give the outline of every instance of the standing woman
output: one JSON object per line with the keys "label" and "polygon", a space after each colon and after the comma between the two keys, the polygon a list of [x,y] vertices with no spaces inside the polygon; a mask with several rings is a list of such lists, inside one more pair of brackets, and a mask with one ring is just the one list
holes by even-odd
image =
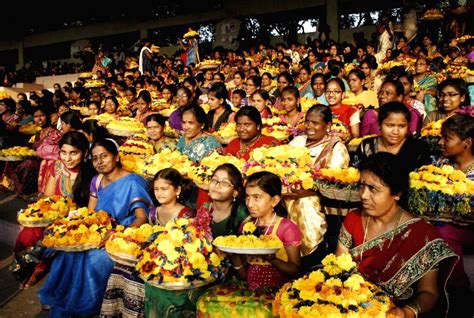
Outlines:
{"label": "standing woman", "polygon": [[337,119],[344,124],[347,128],[352,138],[358,138],[360,135],[360,122],[359,111],[356,107],[348,105],[344,105],[342,102],[345,96],[344,89],[344,84],[342,80],[338,78],[334,78],[329,80],[326,84],[326,88],[325,95],[331,110]]}
{"label": "standing woman", "polygon": [[[114,263],[103,249],[92,249],[84,252],[68,252],[58,253],[53,262],[50,274],[39,292],[39,297],[42,304],[50,306],[50,316],[55,317],[84,316],[99,314],[108,279],[111,273]],[[103,209],[120,224],[125,226],[137,227],[147,222],[148,209],[152,201],[148,191],[147,182],[141,177],[125,170],[121,167],[118,144],[112,139],[103,139],[95,141],[92,147],[92,163],[98,174],[91,181],[88,208],[98,211]]]}
{"label": "standing woman", "polygon": [[415,91],[419,88],[416,97],[420,102],[424,103],[427,113],[436,110],[436,99],[435,97],[437,93],[437,81],[434,76],[429,74],[429,66],[428,62],[426,58],[418,58],[415,64],[415,71],[416,73],[414,77]]}
{"label": "standing woman", "polygon": [[221,145],[217,139],[206,132],[206,115],[204,111],[200,106],[195,105],[191,105],[183,110],[182,118],[184,134],[179,139],[176,147],[178,151],[187,156],[192,162],[198,162],[215,150],[221,147]]}
{"label": "standing woman", "polygon": [[[79,132],[74,132],[65,133],[59,142],[60,152],[60,160],[55,161],[49,174],[44,194],[47,197],[58,195],[70,197],[79,206],[83,206],[87,205],[89,194],[89,184],[94,174],[94,170],[90,162],[86,159],[89,151],[89,144],[85,136]],[[44,227],[31,227],[27,228],[23,228],[17,237],[14,252],[17,253],[23,251],[27,248],[33,246],[43,237]],[[44,255],[40,263],[35,266],[34,271],[24,282],[24,287],[27,288],[33,285],[46,274],[50,261],[50,253]]]}

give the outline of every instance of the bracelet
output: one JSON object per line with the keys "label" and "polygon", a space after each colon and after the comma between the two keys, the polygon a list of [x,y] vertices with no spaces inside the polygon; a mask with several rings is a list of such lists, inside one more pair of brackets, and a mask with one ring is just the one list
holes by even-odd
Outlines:
{"label": "bracelet", "polygon": [[245,267],[242,265],[240,266],[234,266],[232,267],[236,270],[239,270]]}
{"label": "bracelet", "polygon": [[414,313],[415,317],[416,318],[418,318],[418,314],[420,313],[419,309],[411,305],[405,305],[404,307],[408,308],[409,309]]}

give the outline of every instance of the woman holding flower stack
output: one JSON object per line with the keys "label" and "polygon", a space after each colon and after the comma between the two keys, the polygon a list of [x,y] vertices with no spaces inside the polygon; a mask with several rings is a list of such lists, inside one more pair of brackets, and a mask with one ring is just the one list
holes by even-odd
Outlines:
{"label": "woman holding flower stack", "polygon": [[[292,188],[288,193],[284,195],[289,214],[289,218],[298,225],[302,231],[302,243],[301,250],[305,267],[309,267],[319,262],[326,255],[320,255],[320,252],[312,254],[317,248],[326,232],[326,239],[331,241],[330,237],[334,237],[334,242],[337,238],[341,222],[337,214],[325,216],[321,202],[315,191]],[[305,134],[296,137],[290,142],[290,146],[301,147],[307,147],[316,169],[329,168],[347,168],[349,164],[349,154],[346,147],[340,138],[329,134],[332,121],[332,112],[327,106],[321,105],[314,105],[306,112],[305,127]],[[333,209],[326,207],[326,213],[331,212]],[[331,246],[330,251],[335,247],[335,241]]]}
{"label": "woman holding flower stack", "polygon": [[[103,249],[91,249],[84,252],[66,252],[58,253],[53,262],[51,270],[47,280],[39,292],[40,301],[51,308],[50,313],[51,317],[64,317],[86,315],[94,315],[99,313],[107,284],[108,279],[114,267],[114,263]],[[146,222],[149,207],[152,201],[148,191],[147,183],[142,177],[124,170],[121,166],[118,151],[118,144],[113,140],[108,138],[95,141],[92,147],[92,164],[99,174],[92,179],[90,185],[89,209],[98,211],[103,209],[120,224],[126,227],[138,227]]]}
{"label": "woman holding flower stack", "polygon": [[458,257],[443,240],[433,226],[404,209],[404,192],[408,187],[408,175],[401,167],[404,163],[392,154],[381,152],[369,157],[360,167],[361,172],[360,191],[363,209],[350,212],[345,218],[340,234],[336,256],[349,252],[357,264],[359,272],[368,280],[379,285],[394,297],[397,307],[389,312],[397,317],[418,317],[422,316],[433,317],[440,317],[439,307],[445,304],[444,290],[445,284]]}

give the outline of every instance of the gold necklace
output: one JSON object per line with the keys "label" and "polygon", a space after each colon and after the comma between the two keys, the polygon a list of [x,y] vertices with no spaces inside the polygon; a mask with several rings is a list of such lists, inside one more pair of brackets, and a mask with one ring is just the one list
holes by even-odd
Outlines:
{"label": "gold necklace", "polygon": [[[371,216],[368,216],[365,224],[365,228],[363,240],[361,247],[361,250],[359,255],[360,259],[360,262],[362,262],[363,258],[364,249],[364,245],[366,241],[368,233],[368,227]],[[403,209],[399,208],[398,215],[398,219],[396,224],[392,230],[392,231],[396,229],[399,225],[402,218],[403,213]],[[396,233],[392,233],[391,238],[387,247],[387,249],[390,247],[393,241],[395,234]]]}

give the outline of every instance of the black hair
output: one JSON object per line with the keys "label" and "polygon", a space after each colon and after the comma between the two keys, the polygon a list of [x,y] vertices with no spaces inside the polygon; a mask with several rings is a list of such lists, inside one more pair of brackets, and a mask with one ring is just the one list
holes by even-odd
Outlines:
{"label": "black hair", "polygon": [[253,94],[252,92],[251,97],[254,95],[258,95],[257,94],[261,96],[264,100],[270,100],[270,96],[267,90],[263,89],[258,89],[260,90],[256,90]]}
{"label": "black hair", "polygon": [[466,82],[463,79],[459,78],[451,78],[445,80],[439,84],[438,88],[438,92],[441,92],[445,87],[450,86],[454,88],[460,95],[465,97],[465,99],[461,106],[465,106],[470,105],[471,102],[469,93]]}
{"label": "black hair", "polygon": [[[470,137],[474,144],[474,117],[468,115],[462,114],[456,114],[448,118],[442,125],[441,132],[443,136],[448,135],[446,134],[452,133],[458,136],[462,140],[469,139]],[[471,154],[474,154],[474,147],[471,146]]]}
{"label": "black hair", "polygon": [[245,80],[245,73],[242,71],[239,70],[237,71],[232,75],[234,76],[238,74],[242,79],[243,80]]}
{"label": "black hair", "polygon": [[406,119],[408,124],[410,123],[411,119],[411,114],[409,110],[405,104],[401,102],[397,101],[393,101],[385,104],[380,107],[378,117],[378,122],[380,126],[381,126],[384,120],[392,113],[400,113],[404,115]]}
{"label": "black hair", "polygon": [[281,77],[283,77],[288,81],[290,86],[293,86],[294,84],[294,79],[292,75],[288,72],[283,72],[279,74],[277,78],[278,80]]}
{"label": "black hair", "polygon": [[8,112],[13,113],[15,112],[16,108],[16,103],[14,99],[10,98],[5,98],[1,100],[0,101],[1,102],[3,102],[7,108]]}
{"label": "black hair", "polygon": [[70,131],[63,135],[59,142],[60,149],[64,144],[69,145],[75,147],[81,151],[83,157],[79,165],[79,171],[77,176],[72,187],[73,197],[74,202],[79,206],[87,206],[89,198],[90,183],[92,179],[96,172],[92,165],[90,160],[87,160],[87,156],[89,148],[89,143],[86,137],[81,133],[77,131]]}
{"label": "black hair", "polygon": [[73,129],[77,130],[81,130],[82,128],[82,122],[79,115],[74,111],[67,111],[60,116],[62,122],[67,123],[65,124],[70,124]]}
{"label": "black hair", "polygon": [[[282,183],[280,177],[270,172],[266,171],[260,171],[253,174],[247,177],[247,182],[245,187],[257,187],[272,197],[277,196],[281,197],[282,193]],[[282,198],[274,208],[275,213],[282,217],[286,217],[288,214],[286,207]]]}
{"label": "black hair", "polygon": [[384,81],[381,86],[382,87],[387,84],[392,84],[395,88],[395,89],[397,96],[404,96],[404,87],[402,83],[398,80],[389,78]]}
{"label": "black hair", "polygon": [[312,75],[311,80],[311,85],[313,85],[314,81],[318,78],[322,78],[325,85],[326,85],[326,79],[324,75],[325,74],[320,73],[316,73]]}
{"label": "black hair", "polygon": [[52,124],[50,107],[49,107],[45,105],[40,105],[36,107],[35,106],[33,113],[33,115],[37,112],[39,111],[43,113],[46,117],[45,127],[50,127]]}
{"label": "black hair", "polygon": [[[114,156],[118,156],[119,155],[119,151],[118,144],[110,138],[105,138],[103,139],[96,139],[90,148],[92,153],[93,149],[100,146],[104,148]],[[118,167],[122,167],[120,160],[116,163]]]}
{"label": "black hair", "polygon": [[343,80],[338,77],[335,77],[330,79],[326,82],[326,87],[328,87],[329,83],[334,82],[336,82],[340,87],[343,93],[345,90],[345,86]]}
{"label": "black hair", "polygon": [[185,94],[191,102],[192,97],[192,93],[190,89],[186,87],[182,86],[181,88],[180,86],[177,90],[177,91],[181,90],[185,92]]}
{"label": "black hair", "polygon": [[[379,152],[370,156],[365,160],[362,161],[359,169],[361,172],[368,171],[372,173],[380,179],[390,190],[390,195],[395,195],[402,194],[402,198],[406,195],[409,183],[408,170],[403,167],[404,162],[396,155],[386,152]],[[399,203],[402,207],[406,201],[402,199]]]}
{"label": "black hair", "polygon": [[332,113],[331,108],[321,104],[317,104],[312,106],[308,109],[306,113],[306,118],[310,113],[314,113],[318,115],[322,118],[325,123],[332,123],[333,114]]}
{"label": "black hair", "polygon": [[217,167],[213,172],[212,177],[214,176],[217,171],[225,171],[228,175],[228,177],[234,188],[238,193],[238,194],[234,199],[231,209],[231,213],[228,220],[226,227],[226,233],[231,234],[235,234],[240,224],[239,223],[237,217],[237,212],[239,208],[243,202],[243,189],[244,187],[242,174],[238,168],[228,162]]}
{"label": "black hair", "polygon": [[256,76],[257,75],[253,76],[249,76],[247,79],[247,80],[251,80],[256,87],[259,88],[261,87],[261,83],[262,81],[260,76]]}
{"label": "black hair", "polygon": [[[185,113],[188,112],[192,113],[195,117],[197,122],[202,125],[206,125],[206,114],[204,110],[199,106],[195,104],[191,104],[183,109],[182,112],[181,119]],[[205,130],[208,128],[206,127],[203,129]]]}
{"label": "black hair", "polygon": [[140,98],[144,100],[147,104],[151,104],[152,100],[150,92],[147,90],[141,90],[138,95],[137,98],[138,99]]}
{"label": "black hair", "polygon": [[151,121],[156,121],[154,122],[160,123],[158,124],[164,128],[167,120],[167,118],[166,117],[160,114],[151,114],[145,118],[145,123],[147,123]]}
{"label": "black hair", "polygon": [[[181,187],[181,192],[177,200],[180,203],[184,205],[184,201],[189,195],[193,184],[192,181],[186,178],[177,170],[173,168],[166,168],[157,172],[153,178],[152,185],[156,180],[161,179],[165,180],[173,186],[174,188]],[[154,195],[153,196],[154,201],[155,199],[155,203],[159,204],[156,199]]]}
{"label": "black hair", "polygon": [[116,112],[119,106],[119,103],[116,97],[114,96],[109,96],[105,98],[104,105],[106,101],[107,103],[107,100],[111,100],[114,104],[115,106],[115,110]]}
{"label": "black hair", "polygon": [[237,122],[237,119],[240,117],[246,116],[256,123],[257,127],[261,127],[262,123],[262,119],[260,113],[256,107],[250,106],[244,106],[238,110],[234,118],[235,122]]}
{"label": "black hair", "polygon": [[246,92],[242,89],[237,89],[233,91],[232,90],[232,94],[237,94],[241,96],[241,98],[245,98],[246,96]]}
{"label": "black hair", "polygon": [[22,100],[18,101],[19,106],[23,108],[23,111],[27,114],[32,114],[33,110],[32,106],[31,105],[30,101],[26,100]]}
{"label": "black hair", "polygon": [[209,87],[208,96],[211,92],[216,98],[224,100],[223,101],[223,105],[225,109],[230,110],[231,110],[231,106],[227,103],[228,93],[227,88],[225,84],[220,82],[219,82],[212,84],[210,88]]}
{"label": "black hair", "polygon": [[168,85],[164,85],[162,88],[162,90],[167,89],[171,92],[172,96],[176,96],[177,92],[177,87],[175,85],[169,84]]}
{"label": "black hair", "polygon": [[271,81],[273,79],[273,75],[272,77],[271,73],[267,72],[264,72],[261,76],[262,79],[264,75],[265,76],[267,76]]}
{"label": "black hair", "polygon": [[348,76],[351,76],[349,75],[353,74],[358,77],[361,81],[366,79],[366,75],[365,74],[362,70],[358,69],[353,69],[349,72]]}
{"label": "black hair", "polygon": [[225,80],[225,75],[223,73],[219,72],[216,73],[212,76],[217,76],[215,75],[219,76],[220,79],[223,83]]}
{"label": "black hair", "polygon": [[93,142],[100,139],[108,138],[109,136],[107,129],[102,126],[99,125],[97,120],[95,119],[88,119],[83,122],[82,126],[82,130],[87,133],[93,136]]}

